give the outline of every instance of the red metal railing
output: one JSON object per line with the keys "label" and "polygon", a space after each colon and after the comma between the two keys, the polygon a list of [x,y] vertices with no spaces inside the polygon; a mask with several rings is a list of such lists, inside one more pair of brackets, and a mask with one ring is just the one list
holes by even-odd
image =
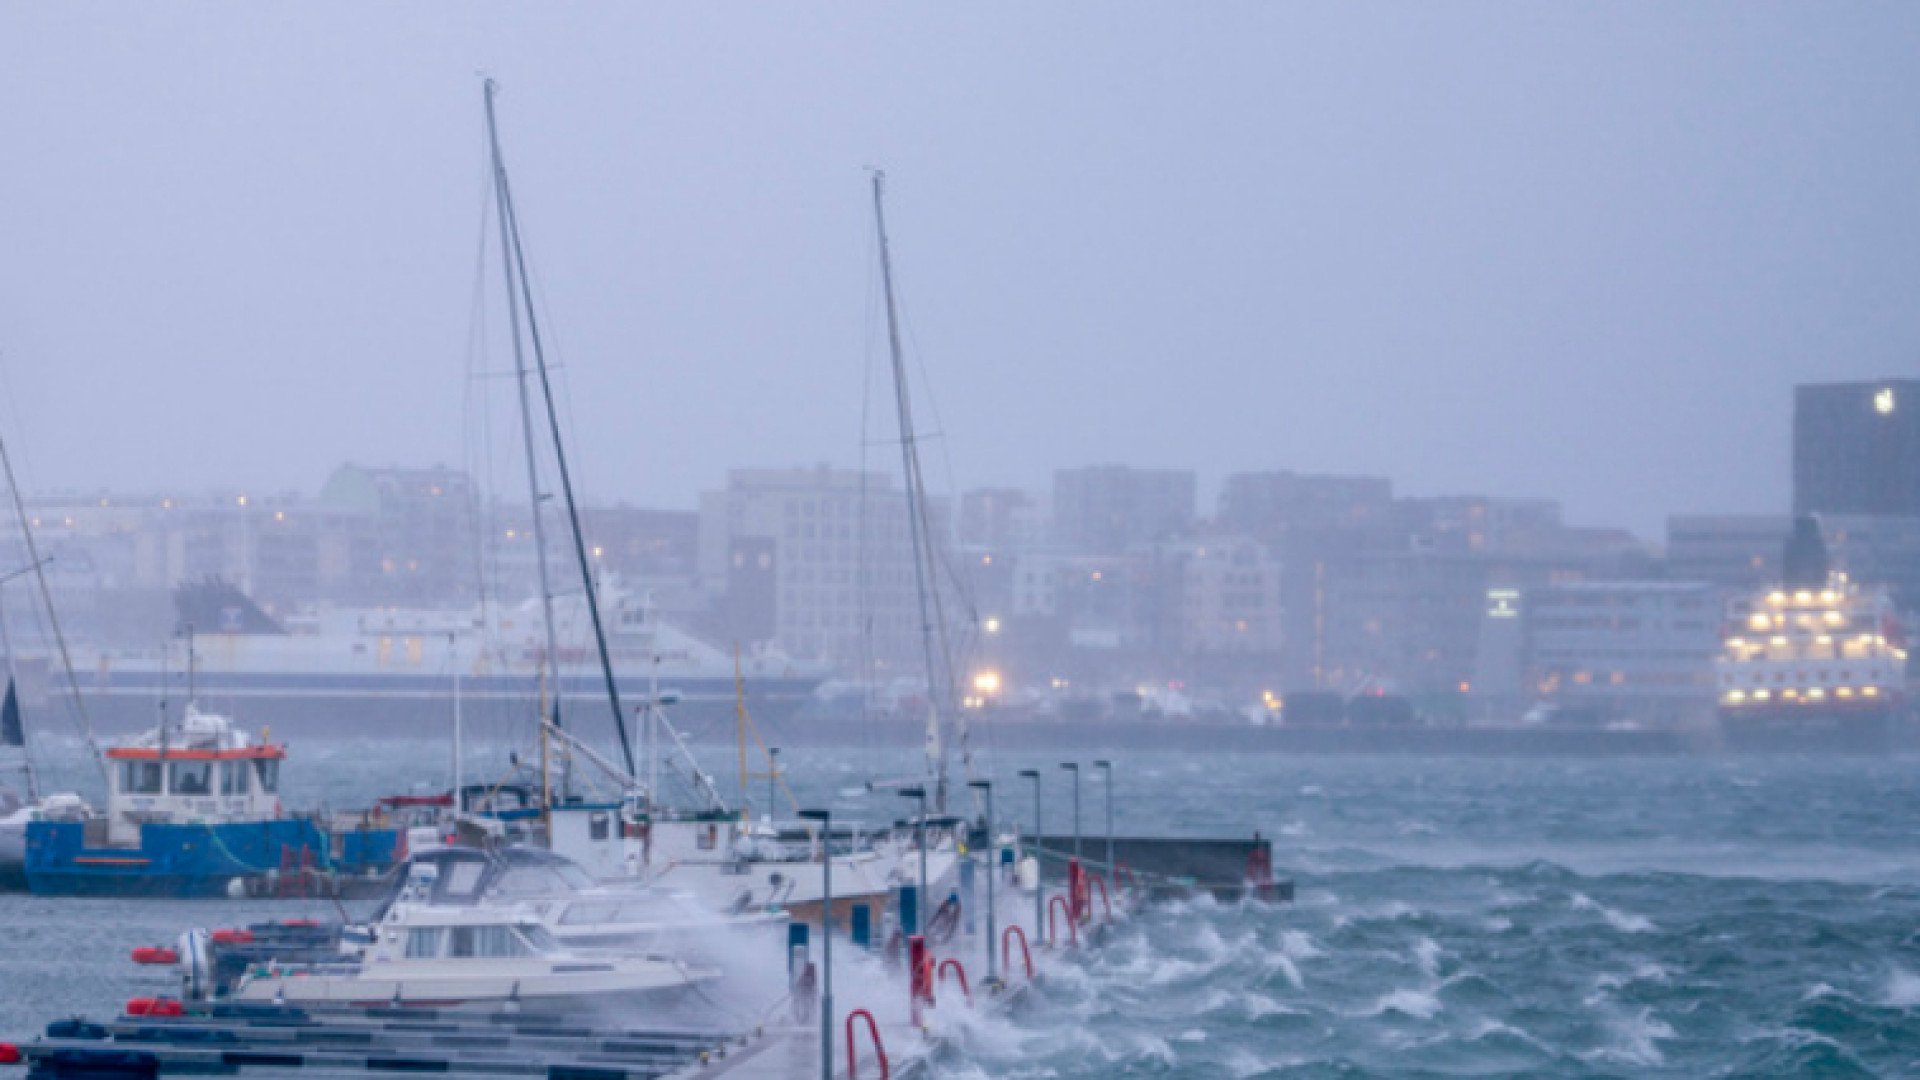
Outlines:
{"label": "red metal railing", "polygon": [[1031,981],[1034,974],[1034,969],[1027,937],[1023,928],[1017,925],[1008,925],[1003,932],[1002,941],[1002,968],[1011,972],[1010,951],[1012,936],[1017,934],[1021,945],[1026,976]]}
{"label": "red metal railing", "polygon": [[935,962],[928,948],[924,936],[915,934],[908,938],[908,956],[910,1011],[911,1021],[917,1028],[923,1024],[922,1008],[935,1005],[934,984]]}
{"label": "red metal railing", "polygon": [[1057,924],[1055,920],[1056,911],[1065,916],[1069,932],[1069,943],[1077,946],[1077,930],[1075,917],[1067,898],[1063,895],[1056,895],[1050,898],[1048,909],[1049,942],[1057,945]]}
{"label": "red metal railing", "polygon": [[971,1004],[971,995],[968,981],[964,966],[958,959],[950,957],[941,961],[938,968],[939,981],[943,984],[948,971],[951,970],[956,974],[963,996]]}
{"label": "red metal railing", "polygon": [[[1097,874],[1088,876],[1091,884],[1098,886],[1100,898],[1102,902],[1104,916],[1107,921],[1112,921],[1112,910],[1107,887],[1104,879]],[[1087,906],[1090,916],[1091,910],[1090,899]]]}
{"label": "red metal railing", "polygon": [[877,1023],[871,1013],[865,1009],[857,1009],[848,1014],[845,1025],[848,1073],[850,1080],[858,1080],[858,1059],[856,1051],[854,1022],[856,1018],[865,1019],[880,1072],[880,1080],[890,1080],[890,1066]]}

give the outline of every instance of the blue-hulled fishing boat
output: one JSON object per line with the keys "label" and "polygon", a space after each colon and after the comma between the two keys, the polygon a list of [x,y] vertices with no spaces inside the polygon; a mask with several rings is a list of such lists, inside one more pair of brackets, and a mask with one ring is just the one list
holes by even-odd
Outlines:
{"label": "blue-hulled fishing boat", "polygon": [[377,813],[326,816],[288,813],[280,800],[280,772],[287,748],[241,730],[226,717],[202,712],[190,704],[178,725],[162,724],[129,742],[105,749],[109,789],[106,814],[81,821],[36,821],[27,825],[25,871],[29,889],[39,895],[191,896],[338,892],[381,879],[404,854],[400,829]]}

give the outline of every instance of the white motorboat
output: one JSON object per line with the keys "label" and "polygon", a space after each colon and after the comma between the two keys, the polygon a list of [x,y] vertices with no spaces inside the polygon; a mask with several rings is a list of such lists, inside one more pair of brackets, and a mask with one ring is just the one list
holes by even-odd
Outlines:
{"label": "white motorboat", "polygon": [[571,1007],[639,998],[666,999],[718,974],[665,956],[584,954],[563,947],[532,912],[521,909],[485,906],[463,907],[405,902],[393,905],[375,927],[372,943],[337,963],[261,964],[241,975],[228,994],[231,1000],[313,1005],[458,1007],[473,1006]]}
{"label": "white motorboat", "polygon": [[510,908],[530,914],[565,948],[669,953],[700,963],[716,956],[717,936],[735,931],[777,933],[788,921],[783,912],[758,910],[724,915],[696,894],[634,882],[600,883],[570,859],[538,848],[513,846],[488,850],[460,845],[414,849],[403,889],[435,905]]}

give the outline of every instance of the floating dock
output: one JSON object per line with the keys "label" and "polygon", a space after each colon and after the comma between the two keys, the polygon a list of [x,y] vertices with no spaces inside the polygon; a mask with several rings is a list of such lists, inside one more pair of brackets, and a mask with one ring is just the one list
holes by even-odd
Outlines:
{"label": "floating dock", "polygon": [[[1293,900],[1293,882],[1273,875],[1272,842],[1256,832],[1248,838],[1115,837],[1112,842],[1114,867],[1106,867],[1107,837],[1082,835],[1078,843],[1082,863],[1095,873],[1130,873],[1156,896],[1188,891],[1210,893],[1217,899],[1230,903],[1250,894],[1269,901],[1286,902]],[[1073,836],[1047,835],[1027,849],[1038,853],[1045,876],[1065,880],[1068,864],[1076,852]]]}
{"label": "floating dock", "polygon": [[[113,1021],[59,1020],[29,1043],[0,1043],[0,1064],[26,1065],[29,1080],[125,1080],[207,1074],[314,1078],[436,1076],[455,1078],[543,1077],[547,1080],[813,1080],[821,1075],[822,1026],[810,982],[796,982],[775,1015],[698,1026],[711,1016],[684,1021],[692,1026],[597,1026],[558,1015],[512,1009],[480,1012],[408,1006],[318,1008],[137,998]],[[1012,864],[961,876],[959,914],[940,941],[916,936],[884,945],[835,944],[838,987],[831,1022],[832,1073],[891,1078],[925,1076],[947,1045],[942,1020],[954,1006],[1004,1010],[1046,973],[1049,963],[1093,943],[1140,904],[1173,892],[1207,891],[1226,898],[1291,899],[1291,884],[1273,877],[1270,842],[1256,835],[1249,839],[1115,838],[1116,873],[1105,872],[1106,838],[1081,837],[1077,862],[1072,837],[1045,837],[1039,846],[1046,885],[1038,895]],[[795,954],[790,941],[788,960],[811,961],[811,949]]]}

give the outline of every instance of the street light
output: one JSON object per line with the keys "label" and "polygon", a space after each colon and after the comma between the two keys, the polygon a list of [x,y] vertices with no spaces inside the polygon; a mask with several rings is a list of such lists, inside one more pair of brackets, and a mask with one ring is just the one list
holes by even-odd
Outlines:
{"label": "street light", "polygon": [[1080,768],[1078,762],[1061,762],[1059,767],[1070,772],[1073,777],[1073,856],[1078,861],[1082,855],[1080,803]]}
{"label": "street light", "polygon": [[831,954],[833,897],[831,885],[831,810],[799,810],[799,815],[802,819],[820,822],[821,828],[822,871],[823,875],[821,925],[822,965],[820,1022],[821,1026],[821,1080],[831,1080],[833,1073],[833,1011]]}
{"label": "street light", "polygon": [[1094,761],[1094,767],[1102,771],[1106,795],[1106,869],[1110,878],[1116,871],[1114,822],[1113,815],[1113,778],[1111,761],[1103,759]]}
{"label": "street light", "polygon": [[918,924],[914,929],[923,933],[928,920],[925,914],[929,907],[926,837],[926,809],[927,791],[922,785],[898,788],[900,797],[918,799],[917,841],[919,852],[919,898],[917,918]]}
{"label": "street light", "polygon": [[1034,933],[1036,937],[1044,937],[1045,915],[1044,864],[1042,860],[1043,828],[1041,786],[1041,773],[1036,769],[1020,770],[1019,776],[1033,780],[1035,820],[1033,846],[1036,867],[1035,904],[1035,920]]}
{"label": "street light", "polygon": [[995,951],[996,924],[995,907],[995,880],[997,869],[995,858],[997,851],[993,805],[992,781],[986,780],[975,780],[968,783],[970,787],[982,792],[985,798],[986,868],[985,873],[987,885],[986,907],[987,959],[988,980],[991,985],[997,977],[997,971]]}

